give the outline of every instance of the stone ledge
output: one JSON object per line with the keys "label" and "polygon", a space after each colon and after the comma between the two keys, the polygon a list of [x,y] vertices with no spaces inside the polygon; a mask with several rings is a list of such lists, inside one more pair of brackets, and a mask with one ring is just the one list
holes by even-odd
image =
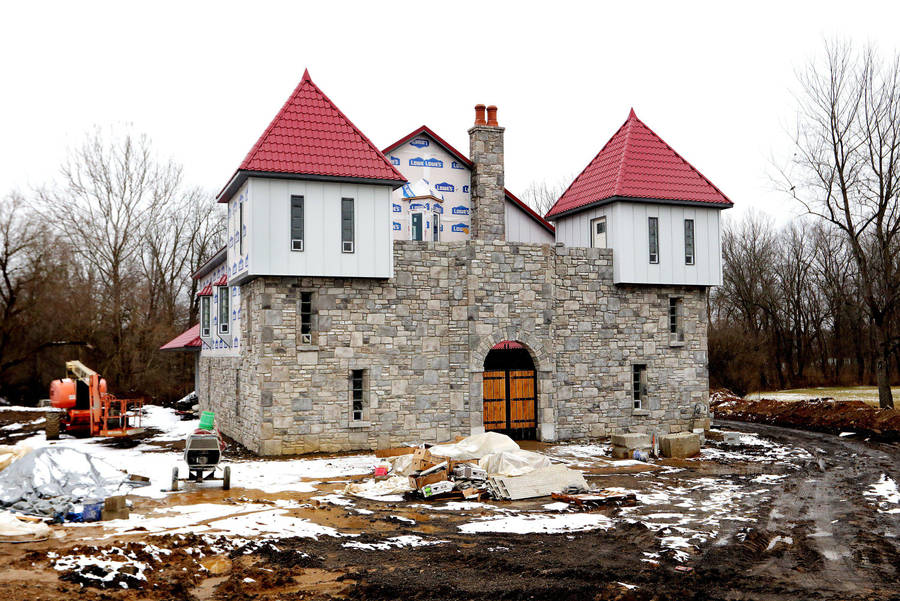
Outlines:
{"label": "stone ledge", "polygon": [[359,429],[364,428],[368,428],[372,426],[372,423],[368,421],[353,421],[348,424],[348,428]]}
{"label": "stone ledge", "polygon": [[632,416],[648,416],[650,415],[650,411],[646,409],[633,409],[632,412]]}

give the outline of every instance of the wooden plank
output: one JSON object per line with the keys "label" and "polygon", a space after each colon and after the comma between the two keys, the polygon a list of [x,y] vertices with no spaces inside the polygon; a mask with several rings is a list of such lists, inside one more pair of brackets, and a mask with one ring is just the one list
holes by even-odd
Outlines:
{"label": "wooden plank", "polygon": [[506,373],[502,371],[485,371],[483,375],[483,423],[486,430],[503,430],[507,428],[506,415]]}
{"label": "wooden plank", "polygon": [[511,370],[509,374],[510,382],[510,395],[511,412],[510,428],[536,428],[536,415],[535,372],[531,370]]}

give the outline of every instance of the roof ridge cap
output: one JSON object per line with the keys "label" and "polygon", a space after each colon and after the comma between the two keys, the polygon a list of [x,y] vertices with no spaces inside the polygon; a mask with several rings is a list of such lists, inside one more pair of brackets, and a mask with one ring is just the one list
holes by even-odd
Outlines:
{"label": "roof ridge cap", "polygon": [[628,153],[631,136],[632,126],[637,117],[632,108],[628,117],[622,127],[626,128],[624,141],[618,169],[617,168],[616,181],[614,187],[614,191],[615,195],[621,195],[621,185],[624,178],[624,172],[626,165],[626,157]]}
{"label": "roof ridge cap", "polygon": [[727,195],[702,173],[688,161],[677,151],[666,142],[651,128],[635,116],[635,117],[647,131],[661,143],[689,168],[701,178],[708,185],[718,192],[725,200],[733,205],[734,204]]}

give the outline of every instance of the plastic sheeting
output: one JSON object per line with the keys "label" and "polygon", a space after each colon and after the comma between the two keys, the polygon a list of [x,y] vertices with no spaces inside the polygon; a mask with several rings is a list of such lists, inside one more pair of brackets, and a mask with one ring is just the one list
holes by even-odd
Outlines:
{"label": "plastic sheeting", "polygon": [[530,473],[537,469],[548,467],[551,465],[549,458],[538,453],[520,449],[487,454],[478,461],[478,465],[490,475],[509,476],[518,476]]}
{"label": "plastic sheeting", "polygon": [[372,479],[361,482],[351,483],[347,484],[344,490],[345,493],[364,498],[374,499],[391,495],[401,495],[406,492],[412,490],[407,477],[403,476],[393,476],[384,480],[378,480]]}
{"label": "plastic sheeting", "polygon": [[29,513],[53,515],[82,500],[100,500],[118,493],[119,489],[126,483],[126,474],[105,461],[72,448],[58,447],[48,447],[35,450],[18,459],[0,473],[0,505]]}
{"label": "plastic sheeting", "polygon": [[0,541],[7,541],[26,542],[30,540],[42,540],[50,537],[50,528],[42,522],[26,522],[18,519],[11,512],[5,511],[0,511]]}
{"label": "plastic sheeting", "polygon": [[520,451],[519,445],[508,436],[494,432],[485,432],[485,433],[473,435],[451,444],[433,445],[429,450],[433,456],[445,457],[456,460],[463,460],[480,459],[486,455],[508,451]]}

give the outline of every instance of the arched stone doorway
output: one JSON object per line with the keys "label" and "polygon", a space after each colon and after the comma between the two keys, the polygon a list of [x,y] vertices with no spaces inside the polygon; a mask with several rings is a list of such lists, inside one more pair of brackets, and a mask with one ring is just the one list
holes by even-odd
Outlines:
{"label": "arched stone doorway", "polygon": [[483,385],[483,422],[485,430],[501,432],[519,440],[533,440],[537,438],[537,374],[534,361],[528,349],[520,342],[505,340],[494,345],[485,357],[482,381]]}

